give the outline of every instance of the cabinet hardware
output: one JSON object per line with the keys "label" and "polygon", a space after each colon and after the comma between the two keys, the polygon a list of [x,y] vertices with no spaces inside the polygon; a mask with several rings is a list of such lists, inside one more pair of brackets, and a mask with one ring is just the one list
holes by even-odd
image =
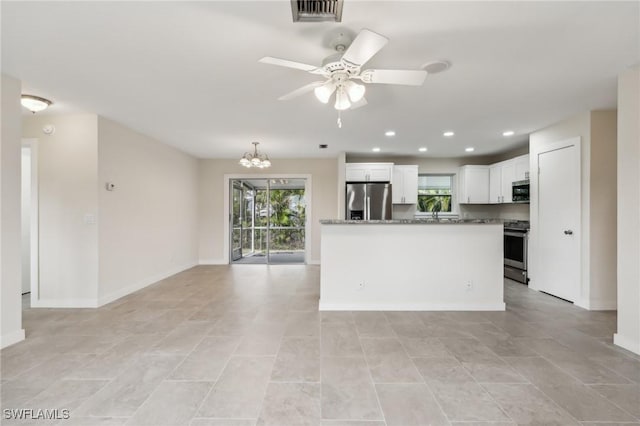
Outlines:
{"label": "cabinet hardware", "polygon": [[573,233],[573,231],[571,230],[565,230],[564,233],[566,235],[572,235]]}

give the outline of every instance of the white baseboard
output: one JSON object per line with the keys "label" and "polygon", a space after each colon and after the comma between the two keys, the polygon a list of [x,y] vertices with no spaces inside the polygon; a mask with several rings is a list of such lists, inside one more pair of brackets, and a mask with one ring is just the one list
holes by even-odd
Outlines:
{"label": "white baseboard", "polygon": [[20,329],[10,333],[0,336],[0,348],[5,348],[21,341],[25,340],[25,329]]}
{"label": "white baseboard", "polygon": [[615,333],[613,337],[613,341],[615,345],[619,346],[636,354],[640,355],[640,341],[631,339],[625,336]]}
{"label": "white baseboard", "polygon": [[198,263],[200,265],[228,265],[229,263],[224,261],[224,259],[200,259]]}
{"label": "white baseboard", "polygon": [[144,279],[133,284],[120,289],[108,295],[99,298],[97,302],[97,307],[99,307],[112,302],[120,298],[142,289],[161,280],[198,265],[196,262],[191,262],[181,266],[176,267],[164,272]]}
{"label": "white baseboard", "polygon": [[98,307],[98,303],[97,299],[40,299],[31,301],[31,307],[36,308],[94,308]]}
{"label": "white baseboard", "polygon": [[575,302],[574,301],[574,305],[578,306],[585,309],[594,311],[615,310],[617,309],[617,300],[610,301],[600,300],[593,300],[593,301],[586,299],[582,299]]}
{"label": "white baseboard", "polygon": [[485,304],[431,304],[427,303],[411,304],[387,304],[381,303],[367,304],[325,303],[320,300],[319,307],[319,311],[505,311],[505,303]]}

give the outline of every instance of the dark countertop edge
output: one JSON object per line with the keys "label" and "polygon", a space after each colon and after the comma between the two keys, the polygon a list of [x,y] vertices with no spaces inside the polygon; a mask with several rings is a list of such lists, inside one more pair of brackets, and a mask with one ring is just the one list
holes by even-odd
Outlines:
{"label": "dark countertop edge", "polygon": [[323,225],[395,225],[459,225],[474,224],[479,225],[486,224],[503,225],[505,221],[498,219],[426,219],[411,219],[389,220],[370,220],[368,221],[358,220],[321,219],[319,222]]}

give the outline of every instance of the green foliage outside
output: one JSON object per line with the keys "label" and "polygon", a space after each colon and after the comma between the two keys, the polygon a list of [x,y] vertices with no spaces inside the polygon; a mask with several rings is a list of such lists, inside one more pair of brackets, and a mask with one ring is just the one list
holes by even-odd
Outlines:
{"label": "green foliage outside", "polygon": [[[267,225],[269,225],[270,251],[284,250],[289,251],[304,250],[304,229],[306,222],[306,207],[304,201],[304,189],[271,189],[270,194],[270,206],[268,202],[266,190],[245,191],[244,208],[245,214],[242,221],[243,232],[242,241],[243,251],[250,251],[252,238],[255,252],[266,252],[267,242]],[[252,213],[255,227],[265,229],[252,229]],[[291,229],[277,229],[279,228],[293,228]]]}
{"label": "green foliage outside", "polygon": [[451,212],[451,197],[450,190],[419,190],[418,201],[418,211],[423,212]]}

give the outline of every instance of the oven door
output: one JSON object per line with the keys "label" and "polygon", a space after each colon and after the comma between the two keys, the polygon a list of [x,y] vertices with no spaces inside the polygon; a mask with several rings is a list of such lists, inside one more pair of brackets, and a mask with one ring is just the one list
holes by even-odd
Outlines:
{"label": "oven door", "polygon": [[512,231],[505,230],[504,235],[504,265],[510,266],[525,270],[527,269],[527,242],[526,240],[527,236],[526,232]]}

